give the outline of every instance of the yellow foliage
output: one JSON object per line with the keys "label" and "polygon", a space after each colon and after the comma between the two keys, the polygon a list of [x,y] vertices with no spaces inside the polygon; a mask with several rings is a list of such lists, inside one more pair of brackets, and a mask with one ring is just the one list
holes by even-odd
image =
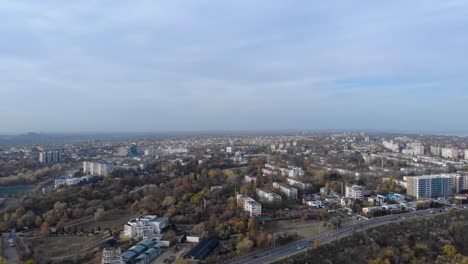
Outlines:
{"label": "yellow foliage", "polygon": [[444,254],[450,257],[454,257],[456,254],[457,253],[455,247],[451,245],[446,245],[441,248],[441,249],[443,253]]}
{"label": "yellow foliage", "polygon": [[130,241],[132,239],[128,237],[123,237],[121,238],[120,239],[120,243],[126,243]]}
{"label": "yellow foliage", "polygon": [[416,243],[414,247],[415,250],[423,250],[427,249],[427,245],[426,245],[422,243]]}
{"label": "yellow foliage", "polygon": [[315,242],[314,240],[314,248],[316,249],[320,248],[321,244],[320,241],[316,240]]}
{"label": "yellow foliage", "polygon": [[386,248],[385,247],[384,252],[385,257],[389,258],[393,257],[394,253],[393,249],[391,248]]}
{"label": "yellow foliage", "polygon": [[381,259],[379,256],[378,258],[369,260],[368,263],[369,264],[390,264],[390,260],[386,258],[387,259]]}

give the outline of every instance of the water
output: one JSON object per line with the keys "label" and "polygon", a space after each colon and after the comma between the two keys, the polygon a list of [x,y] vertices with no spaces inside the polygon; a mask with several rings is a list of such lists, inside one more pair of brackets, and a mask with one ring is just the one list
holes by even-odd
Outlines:
{"label": "water", "polygon": [[34,185],[20,184],[18,185],[4,186],[0,186],[0,197],[4,197],[10,195],[32,190],[34,187]]}

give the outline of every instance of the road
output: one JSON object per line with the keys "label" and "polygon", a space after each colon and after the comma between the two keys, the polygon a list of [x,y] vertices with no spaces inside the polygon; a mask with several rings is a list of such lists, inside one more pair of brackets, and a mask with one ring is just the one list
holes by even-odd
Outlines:
{"label": "road", "polygon": [[18,264],[20,263],[17,259],[18,254],[16,248],[17,247],[10,247],[8,240],[9,238],[9,233],[2,233],[2,242],[4,255],[7,261],[7,263],[12,264]]}
{"label": "road", "polygon": [[[286,245],[271,249],[266,250],[252,254],[247,255],[227,263],[234,264],[257,264],[268,263],[294,254],[304,250],[308,247],[312,246],[313,241],[319,241],[322,245],[332,241],[349,235],[355,232],[364,230],[375,226],[387,224],[391,222],[404,220],[438,214],[445,213],[443,209],[441,213],[439,209],[427,209],[427,210],[409,212],[407,213],[395,215],[391,215],[369,219],[364,221],[324,233],[298,241],[293,242]],[[458,208],[460,210],[466,210],[468,209]],[[430,213],[433,210],[435,213]]]}

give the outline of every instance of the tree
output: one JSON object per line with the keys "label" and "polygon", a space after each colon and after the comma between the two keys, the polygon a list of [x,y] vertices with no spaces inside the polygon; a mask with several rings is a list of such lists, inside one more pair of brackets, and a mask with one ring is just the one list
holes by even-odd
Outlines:
{"label": "tree", "polygon": [[454,257],[456,254],[457,253],[455,247],[451,245],[446,245],[441,248],[441,249],[443,253],[444,254],[450,257]]}
{"label": "tree", "polygon": [[174,205],[176,202],[176,198],[173,196],[166,196],[163,202],[162,201],[162,206],[166,207]]}
{"label": "tree", "polygon": [[237,244],[236,248],[239,254],[240,253],[244,253],[249,251],[254,246],[254,242],[248,238],[246,238],[248,237],[244,238]]}
{"label": "tree", "polygon": [[256,231],[257,223],[256,219],[252,217],[250,218],[249,219],[248,224],[248,228],[249,232],[252,232]]}
{"label": "tree", "polygon": [[320,248],[321,244],[319,240],[315,240],[314,243],[314,245],[313,245],[315,249],[316,249]]}
{"label": "tree", "polygon": [[49,235],[50,231],[50,226],[48,222],[44,222],[41,227],[41,234],[47,236],[45,235]]}
{"label": "tree", "polygon": [[321,209],[319,215],[320,219],[323,221],[328,220],[330,218],[330,214],[329,214],[327,209]]}

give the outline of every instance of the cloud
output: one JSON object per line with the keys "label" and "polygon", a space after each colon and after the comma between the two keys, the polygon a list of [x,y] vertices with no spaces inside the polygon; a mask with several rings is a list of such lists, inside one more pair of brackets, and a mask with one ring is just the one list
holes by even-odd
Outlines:
{"label": "cloud", "polygon": [[[0,34],[5,41],[0,42],[0,97],[5,98],[0,110],[9,114],[0,116],[1,132],[22,132],[26,130],[57,131],[79,130],[90,131],[143,129],[154,130],[176,129],[180,130],[272,128],[304,128],[311,127],[336,128],[341,126],[391,128],[387,120],[407,119],[408,128],[432,128],[437,120],[420,122],[397,112],[403,106],[411,107],[413,117],[423,116],[441,98],[448,101],[467,96],[467,76],[468,12],[467,1],[394,1],[386,3],[329,1],[323,2],[298,1],[294,2],[250,1],[216,2],[203,0],[194,2],[180,1],[77,1],[69,4],[59,1],[0,2]],[[457,121],[459,117],[468,113],[463,107],[454,104],[454,117],[446,122],[458,130],[468,128]],[[54,119],[46,118],[54,111]]]}

